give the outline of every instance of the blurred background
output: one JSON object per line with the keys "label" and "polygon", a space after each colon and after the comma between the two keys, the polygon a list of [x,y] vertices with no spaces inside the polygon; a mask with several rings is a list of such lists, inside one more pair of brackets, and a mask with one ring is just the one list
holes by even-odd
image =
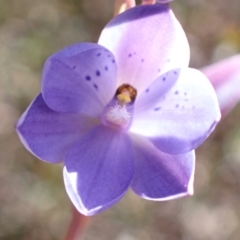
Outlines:
{"label": "blurred background", "polygon": [[[41,70],[44,61],[49,55],[66,46],[78,42],[85,41],[96,42],[101,31],[105,24],[112,18],[114,6],[114,0],[0,0],[0,240],[59,240],[64,238],[71,218],[71,205],[64,188],[62,177],[62,165],[51,165],[38,160],[24,149],[15,132],[14,127],[15,122],[39,91]],[[222,120],[208,140],[197,150],[197,161],[195,179],[195,194],[191,197],[187,197],[167,202],[153,202],[140,199],[130,191],[119,203],[109,210],[91,218],[83,239],[90,240],[240,240],[240,103],[227,117]],[[240,0],[177,0],[170,4],[187,34],[191,49],[191,67],[199,68],[240,52]]]}

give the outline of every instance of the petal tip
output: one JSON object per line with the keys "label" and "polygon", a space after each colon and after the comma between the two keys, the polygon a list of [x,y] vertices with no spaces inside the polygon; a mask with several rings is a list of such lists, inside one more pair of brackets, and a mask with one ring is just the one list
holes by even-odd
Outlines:
{"label": "petal tip", "polygon": [[82,214],[86,216],[92,216],[102,212],[108,209],[114,205],[123,197],[125,193],[123,194],[119,197],[115,199],[109,203],[105,205],[101,205],[93,208],[89,208],[85,205],[83,203],[79,195],[76,197],[79,199],[75,199],[71,194],[72,194],[66,186],[66,190],[71,201],[77,210]]}
{"label": "petal tip", "polygon": [[149,197],[144,194],[141,195],[137,194],[141,197],[147,200],[156,201],[167,201],[177,199],[183,197],[192,195],[187,191],[185,192],[179,193],[177,194],[164,197],[158,198],[153,198]]}
{"label": "petal tip", "polygon": [[190,180],[189,184],[188,185],[187,192],[187,196],[193,196],[194,192],[193,183],[194,182]]}
{"label": "petal tip", "polygon": [[[187,188],[187,192],[188,194],[186,195],[191,196],[194,194],[194,180],[195,166],[195,161],[194,163],[193,170],[190,178],[188,184]],[[194,153],[194,160],[195,158],[195,151]]]}
{"label": "petal tip", "polygon": [[104,210],[103,208],[102,210],[102,206],[97,207],[93,209],[81,208],[80,209],[78,205],[74,205],[78,211],[82,214],[86,216],[92,216]]}

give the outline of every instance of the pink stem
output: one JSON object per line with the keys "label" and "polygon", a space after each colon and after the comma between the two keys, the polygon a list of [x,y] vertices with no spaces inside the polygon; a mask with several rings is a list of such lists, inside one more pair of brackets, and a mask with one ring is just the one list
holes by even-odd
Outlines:
{"label": "pink stem", "polygon": [[201,69],[202,72],[208,77],[212,84],[216,92],[218,99],[221,111],[223,116],[226,116],[237,104],[240,100],[240,54],[239,54],[223,60]]}
{"label": "pink stem", "polygon": [[125,0],[126,4],[128,7],[129,8],[134,7],[136,5],[135,0]]}
{"label": "pink stem", "polygon": [[156,0],[142,0],[142,5],[153,4],[157,3],[156,2]]}
{"label": "pink stem", "polygon": [[77,239],[80,240],[87,226],[89,219],[89,218],[79,213],[73,205],[72,207],[72,218],[70,223],[68,229],[66,236],[64,240],[73,240]]}
{"label": "pink stem", "polygon": [[115,12],[114,14],[115,16],[121,13],[130,8],[134,7],[136,5],[135,0],[116,0],[115,3]]}

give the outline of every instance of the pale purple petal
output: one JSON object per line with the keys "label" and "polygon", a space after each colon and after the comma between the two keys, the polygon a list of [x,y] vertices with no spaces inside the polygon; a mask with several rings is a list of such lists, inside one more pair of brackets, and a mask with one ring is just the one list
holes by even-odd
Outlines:
{"label": "pale purple petal", "polygon": [[237,55],[211,65],[206,67],[201,70],[209,79],[213,85],[217,95],[221,111],[225,117],[236,105],[240,100],[240,54]]}
{"label": "pale purple petal", "polygon": [[132,180],[134,172],[131,139],[124,133],[101,125],[94,128],[85,135],[78,141],[74,145],[67,153],[65,161],[64,174],[64,180],[67,192],[75,207],[84,215],[92,215],[109,207],[118,202],[128,188]]}
{"label": "pale purple petal", "polygon": [[100,113],[103,107],[112,97],[116,89],[116,73],[117,69],[114,57],[108,50],[96,44],[80,43],[66,48],[48,58],[44,65],[42,81],[42,93],[45,101],[49,107],[56,111],[63,112],[79,112],[93,116],[98,116]]}
{"label": "pale purple petal", "polygon": [[96,43],[86,42],[81,42],[83,43],[79,43],[68,46],[61,50],[53,54],[51,57],[64,58],[66,58],[74,56],[82,52],[92,49],[94,49],[99,47]]}
{"label": "pale purple petal", "polygon": [[[191,151],[200,145],[208,136],[213,130],[216,124],[220,119],[220,112],[216,96],[213,87],[209,81],[200,71],[193,69],[182,69],[178,71],[179,77],[177,81],[169,91],[165,95],[156,94],[157,90],[156,88],[153,92],[150,86],[148,92],[144,91],[136,102],[134,117],[130,131],[150,138],[153,143],[162,151],[171,154],[180,154]],[[152,105],[149,108],[148,98],[143,95],[148,95]],[[155,80],[158,81],[162,81],[162,76]],[[150,97],[151,93],[152,91],[154,96]],[[141,100],[143,97],[145,101]]]}
{"label": "pale purple petal", "polygon": [[[179,77],[180,71],[180,69],[173,69],[163,74],[159,77],[147,87],[143,93],[137,98],[134,109],[135,113],[135,117],[136,116],[141,112],[144,114],[145,111],[147,111],[156,105],[156,101],[163,101],[166,96],[165,96],[167,93],[176,83]],[[156,107],[156,111],[161,109],[158,107]]]}
{"label": "pale purple petal", "polygon": [[85,132],[95,125],[97,124],[97,120],[83,115],[78,114],[66,113],[58,113],[50,109],[45,103],[43,99],[41,94],[39,94],[24,113],[18,121],[16,127],[20,138],[25,147],[34,155],[42,160],[52,163],[57,163],[62,161],[64,157],[67,148],[75,141]]}
{"label": "pale purple petal", "polygon": [[195,164],[195,156],[194,151],[180,155],[170,155],[162,152],[157,149],[151,142],[146,139],[138,139],[133,144],[134,153],[135,161],[135,171],[134,178],[132,184],[132,188],[136,194],[146,199],[155,200],[168,200],[173,199],[184,196],[193,194],[193,184]]}
{"label": "pale purple petal", "polygon": [[167,5],[158,4],[160,5],[145,5],[136,7],[128,10],[114,18],[104,29],[102,32],[98,43],[104,46],[114,53],[118,67],[118,86],[124,83],[128,83],[137,88],[138,92],[142,91],[162,72],[172,68],[183,67],[187,67],[189,62],[189,46],[184,32],[182,28],[172,12]]}

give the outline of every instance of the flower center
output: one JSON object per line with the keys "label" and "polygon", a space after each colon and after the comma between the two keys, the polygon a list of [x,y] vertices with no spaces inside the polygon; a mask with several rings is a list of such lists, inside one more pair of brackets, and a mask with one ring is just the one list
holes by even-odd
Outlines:
{"label": "flower center", "polygon": [[137,95],[137,92],[135,88],[128,84],[122,84],[117,90],[113,98],[109,104],[107,105],[105,113],[105,119],[108,124],[111,124],[125,128],[130,124],[132,117],[133,110],[133,106],[135,99]]}

